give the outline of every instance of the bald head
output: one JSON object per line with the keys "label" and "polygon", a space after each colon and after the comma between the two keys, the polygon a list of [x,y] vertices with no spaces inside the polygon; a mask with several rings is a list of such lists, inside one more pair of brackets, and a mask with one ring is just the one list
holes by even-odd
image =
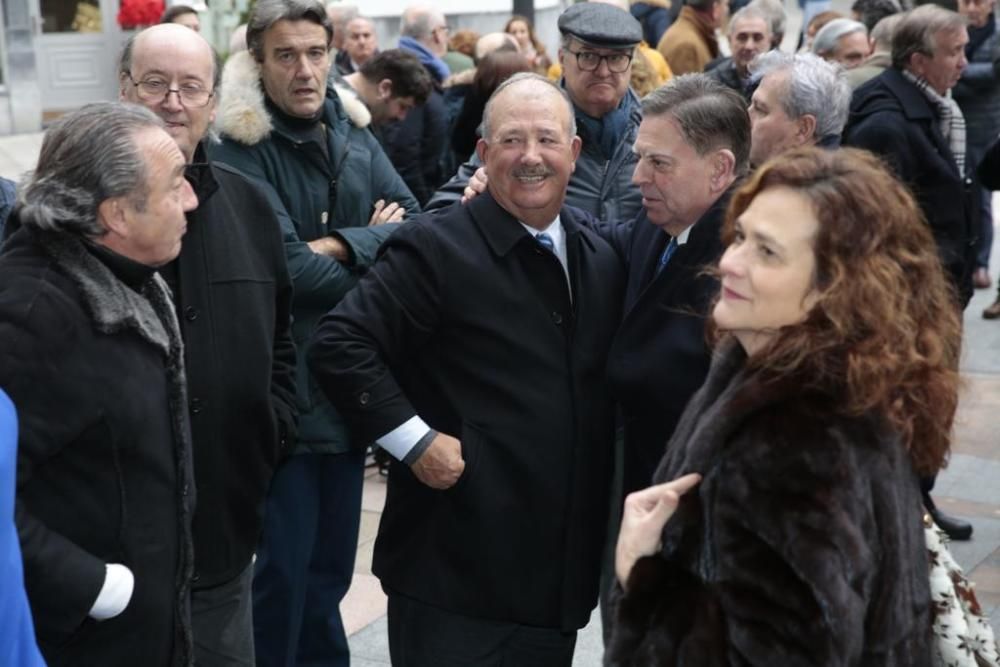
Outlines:
{"label": "bald head", "polygon": [[120,99],[145,106],[161,118],[187,160],[191,161],[198,145],[206,134],[215,113],[215,92],[220,74],[216,54],[207,41],[196,32],[177,24],[160,24],[142,31],[130,38],[123,49],[119,64]]}
{"label": "bald head", "polygon": [[490,53],[502,49],[516,51],[520,51],[516,38],[507,33],[501,32],[494,32],[481,36],[476,43],[474,53],[474,58],[477,63]]}

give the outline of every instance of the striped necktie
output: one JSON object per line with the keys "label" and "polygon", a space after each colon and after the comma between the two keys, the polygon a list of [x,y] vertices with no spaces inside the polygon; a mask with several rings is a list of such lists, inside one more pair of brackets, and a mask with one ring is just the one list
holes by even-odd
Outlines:
{"label": "striped necktie", "polygon": [[656,271],[656,274],[659,275],[668,263],[676,250],[678,246],[676,238],[672,237],[670,241],[664,250],[660,257]]}

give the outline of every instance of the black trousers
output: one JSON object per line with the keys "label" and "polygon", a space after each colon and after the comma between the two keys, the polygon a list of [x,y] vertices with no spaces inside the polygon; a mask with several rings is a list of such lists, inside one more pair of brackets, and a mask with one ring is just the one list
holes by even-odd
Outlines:
{"label": "black trousers", "polygon": [[437,608],[407,597],[388,592],[388,635],[391,664],[395,667],[571,667],[577,633],[562,631],[556,628],[542,628],[474,618]]}

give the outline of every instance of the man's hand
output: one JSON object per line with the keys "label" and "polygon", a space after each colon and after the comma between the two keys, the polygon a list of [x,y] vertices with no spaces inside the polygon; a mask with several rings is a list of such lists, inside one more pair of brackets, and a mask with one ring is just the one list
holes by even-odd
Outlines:
{"label": "man's hand", "polygon": [[661,545],[661,537],[663,528],[678,506],[680,497],[695,486],[702,478],[697,474],[689,474],[672,481],[629,494],[626,499],[615,555],[615,570],[619,582],[624,589],[629,575],[636,561],[641,557],[657,553]]}
{"label": "man's hand", "polygon": [[465,463],[462,457],[460,441],[450,436],[439,433],[424,452],[411,466],[411,470],[420,481],[432,488],[443,490],[451,487],[456,483],[464,471]]}
{"label": "man's hand", "polygon": [[349,259],[349,253],[346,244],[334,237],[323,237],[307,243],[314,253],[331,257],[341,262],[347,262]]}
{"label": "man's hand", "polygon": [[487,174],[484,167],[479,167],[470,179],[463,192],[461,203],[467,203],[486,190],[488,182]]}
{"label": "man's hand", "polygon": [[373,213],[368,224],[372,226],[383,224],[387,222],[401,222],[406,210],[394,202],[387,204],[381,199],[374,204]]}

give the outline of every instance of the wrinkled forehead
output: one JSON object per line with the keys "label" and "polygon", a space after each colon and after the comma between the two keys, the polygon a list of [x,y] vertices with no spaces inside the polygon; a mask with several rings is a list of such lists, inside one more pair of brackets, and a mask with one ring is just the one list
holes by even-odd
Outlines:
{"label": "wrinkled forehead", "polygon": [[760,18],[748,17],[750,18],[742,18],[732,22],[729,32],[730,35],[737,35],[741,33],[754,33],[769,34],[769,27],[767,23],[764,19]]}

